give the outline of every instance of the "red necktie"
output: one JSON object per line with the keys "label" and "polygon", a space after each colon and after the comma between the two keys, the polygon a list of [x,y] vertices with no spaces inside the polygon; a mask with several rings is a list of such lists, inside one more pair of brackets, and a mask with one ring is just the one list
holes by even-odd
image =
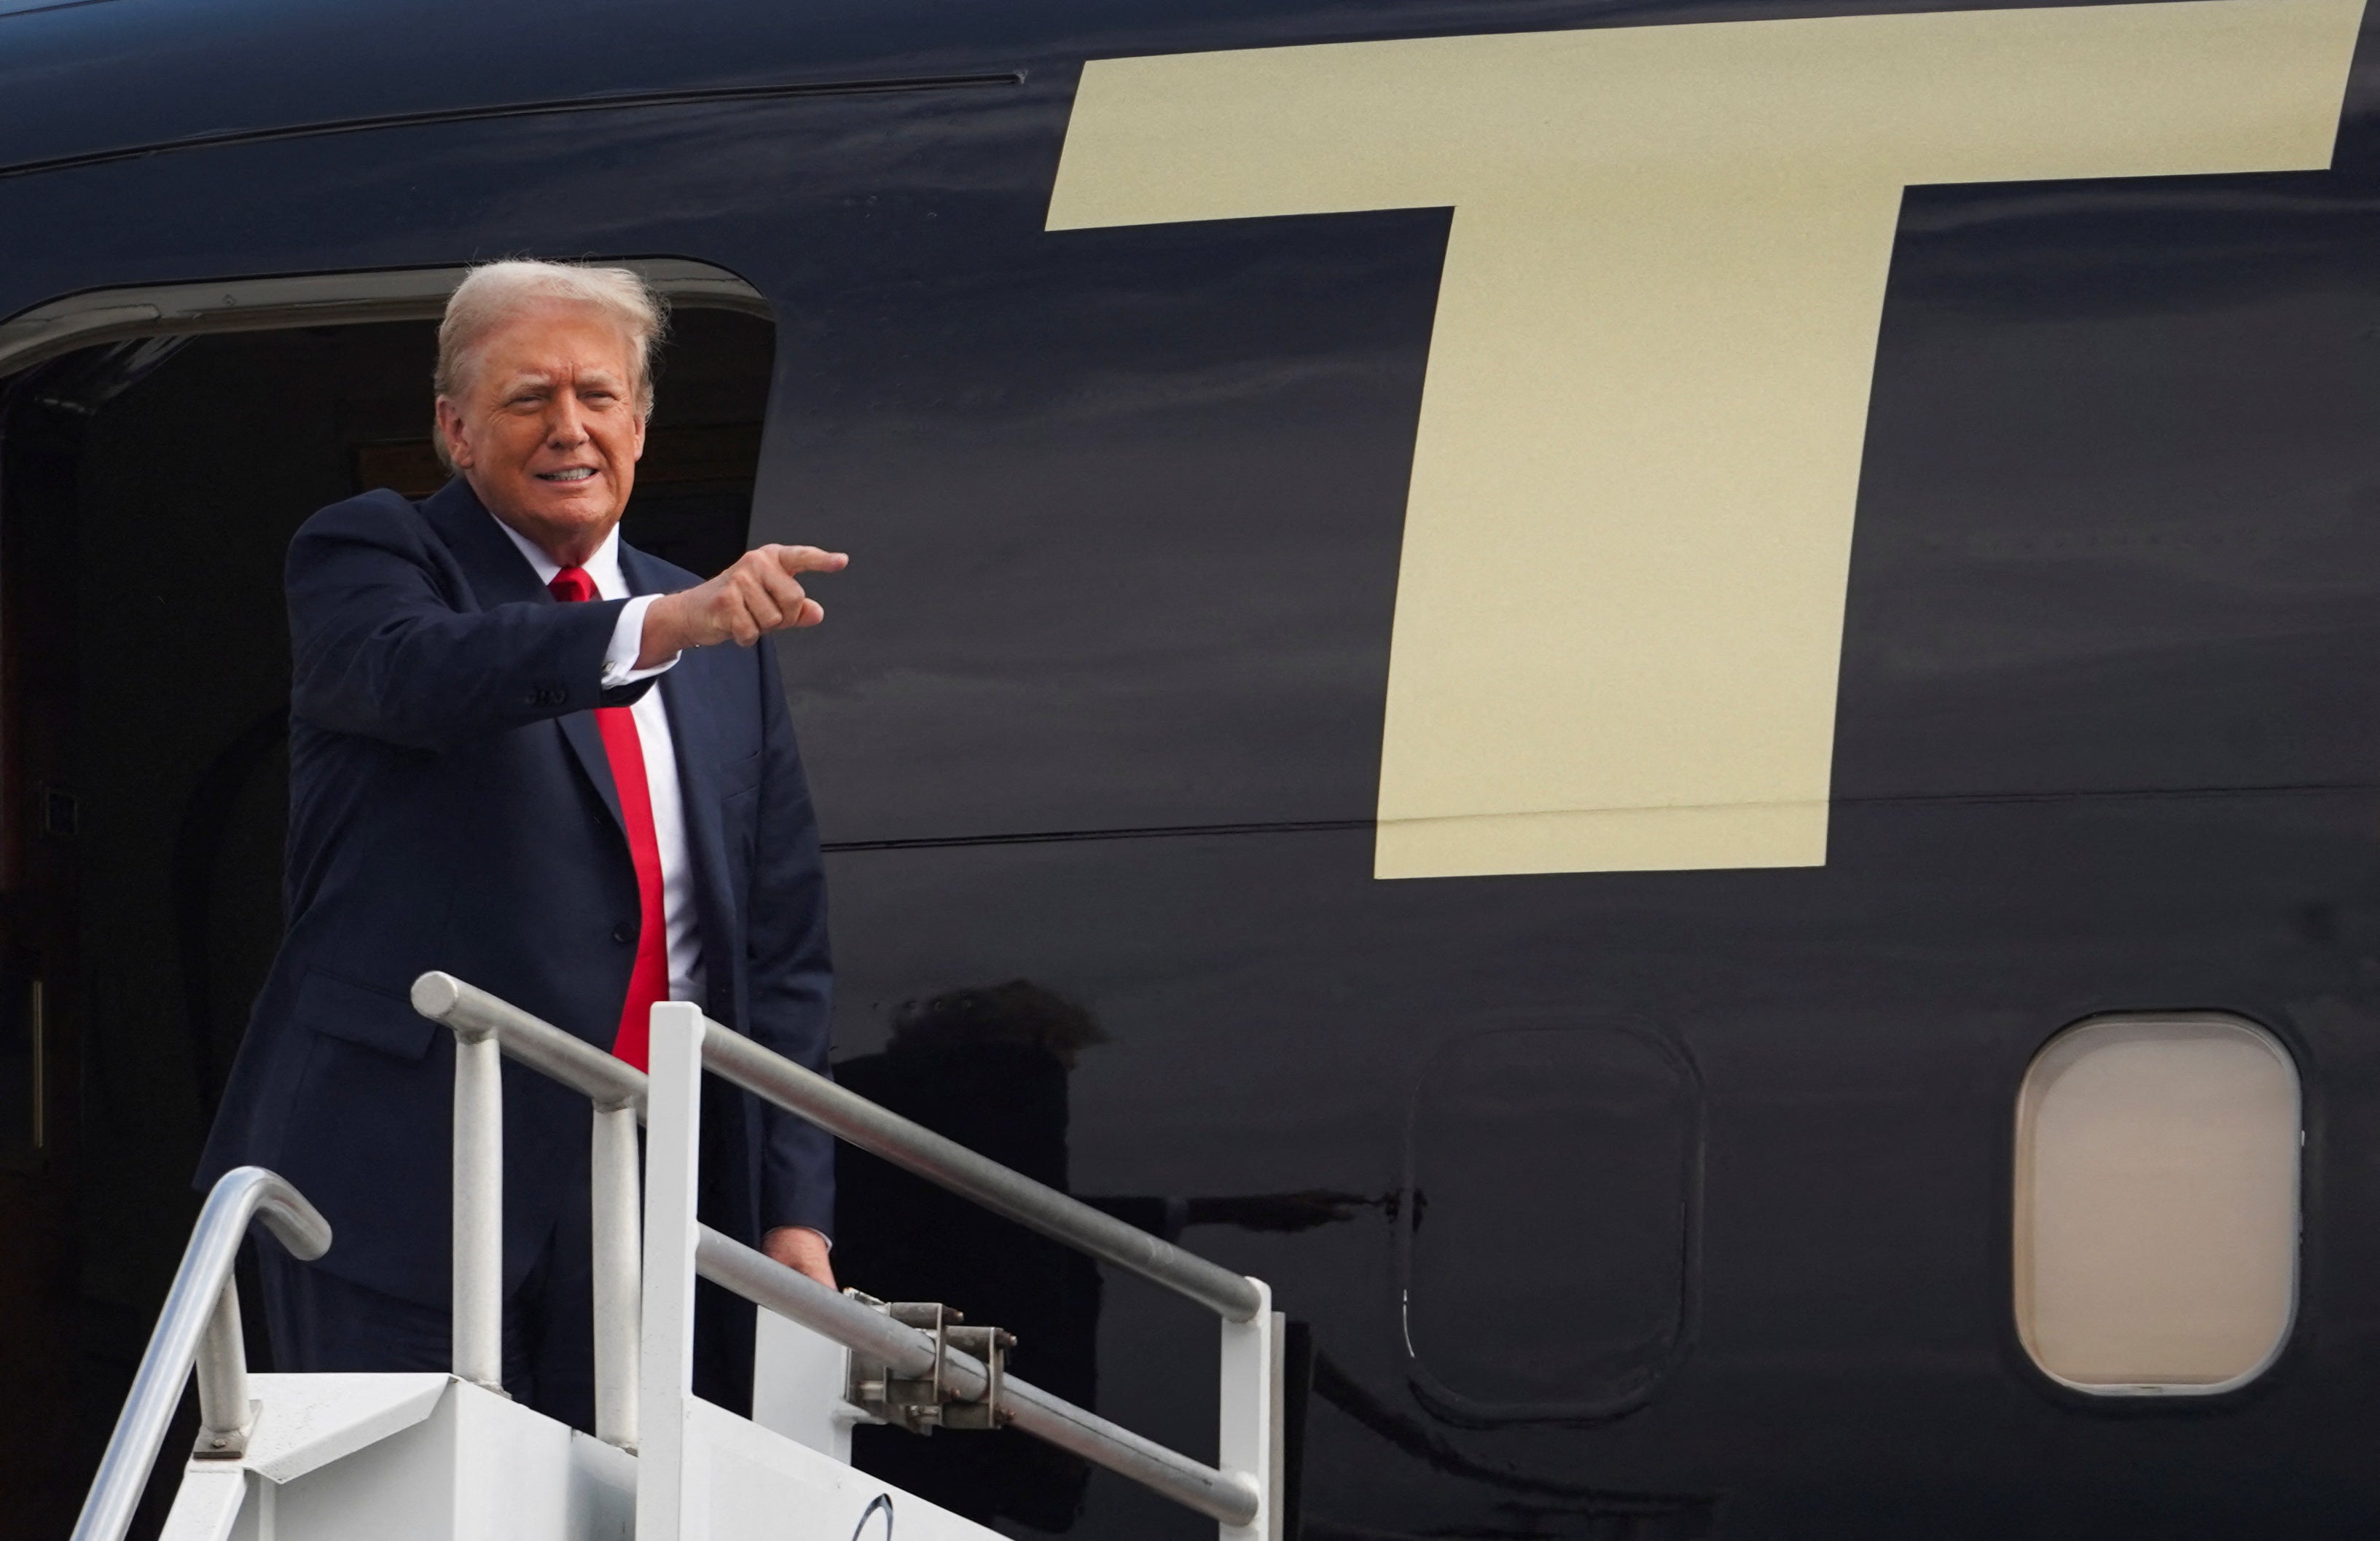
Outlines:
{"label": "red necktie", "polygon": [[[640,910],[635,959],[613,1046],[613,1054],[641,1070],[647,1066],[650,1008],[669,997],[669,974],[662,874],[641,740],[630,708],[599,708],[593,711],[613,777],[638,884]],[[594,582],[582,567],[564,568],[549,585],[550,591],[564,603],[591,601],[597,597]]]}

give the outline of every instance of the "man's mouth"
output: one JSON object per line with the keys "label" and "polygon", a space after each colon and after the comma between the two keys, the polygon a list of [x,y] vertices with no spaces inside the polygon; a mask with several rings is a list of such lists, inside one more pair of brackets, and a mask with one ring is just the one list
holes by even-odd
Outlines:
{"label": "man's mouth", "polygon": [[551,472],[534,473],[537,479],[558,483],[576,483],[590,479],[597,473],[594,467],[579,467]]}

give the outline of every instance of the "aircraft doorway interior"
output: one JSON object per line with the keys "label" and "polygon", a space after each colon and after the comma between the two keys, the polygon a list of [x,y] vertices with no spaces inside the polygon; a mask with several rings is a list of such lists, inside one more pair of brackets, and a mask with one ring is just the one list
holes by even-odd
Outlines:
{"label": "aircraft doorway interior", "polygon": [[[73,1322],[70,1334],[10,1334],[0,1375],[30,1424],[0,1430],[0,1510],[7,1534],[65,1535],[125,1394],[200,1205],[189,1180],[250,1006],[280,938],[288,655],[280,574],[289,536],[318,507],[376,486],[421,498],[445,480],[429,441],[435,322],[407,321],[117,341],[51,359],[0,384],[0,567],[5,567],[6,895],[0,962],[13,1002],[40,980],[35,1044],[12,1007],[7,1067],[47,1078],[36,1159],[0,1166],[0,1201],[13,1245],[0,1256],[0,1305],[20,1321]],[[736,310],[680,308],[660,368],[657,407],[624,534],[638,547],[707,576],[744,551],[775,342],[771,322]],[[164,1462],[134,1535],[155,1535],[178,1472]]]}

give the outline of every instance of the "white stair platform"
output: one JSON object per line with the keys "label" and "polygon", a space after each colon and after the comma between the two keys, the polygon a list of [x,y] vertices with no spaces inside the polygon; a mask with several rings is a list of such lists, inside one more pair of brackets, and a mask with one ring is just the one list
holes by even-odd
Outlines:
{"label": "white stair platform", "polygon": [[[257,1416],[247,1459],[190,1461],[163,1541],[628,1541],[635,1535],[638,1458],[471,1384],[445,1375],[259,1375],[251,1378]],[[886,1541],[898,1530],[903,1541],[983,1541],[996,1534],[885,1485],[824,1453],[691,1397],[682,1401],[684,1535],[730,1541]]]}

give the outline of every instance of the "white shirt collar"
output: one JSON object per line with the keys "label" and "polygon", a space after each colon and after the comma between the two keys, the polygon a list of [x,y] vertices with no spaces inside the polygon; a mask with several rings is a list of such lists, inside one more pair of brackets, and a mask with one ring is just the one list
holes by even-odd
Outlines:
{"label": "white shirt collar", "polygon": [[[594,583],[599,600],[618,600],[631,597],[621,567],[618,552],[619,531],[616,523],[583,566]],[[550,586],[562,568],[543,550],[491,512],[490,516],[533,567],[541,585]]]}

